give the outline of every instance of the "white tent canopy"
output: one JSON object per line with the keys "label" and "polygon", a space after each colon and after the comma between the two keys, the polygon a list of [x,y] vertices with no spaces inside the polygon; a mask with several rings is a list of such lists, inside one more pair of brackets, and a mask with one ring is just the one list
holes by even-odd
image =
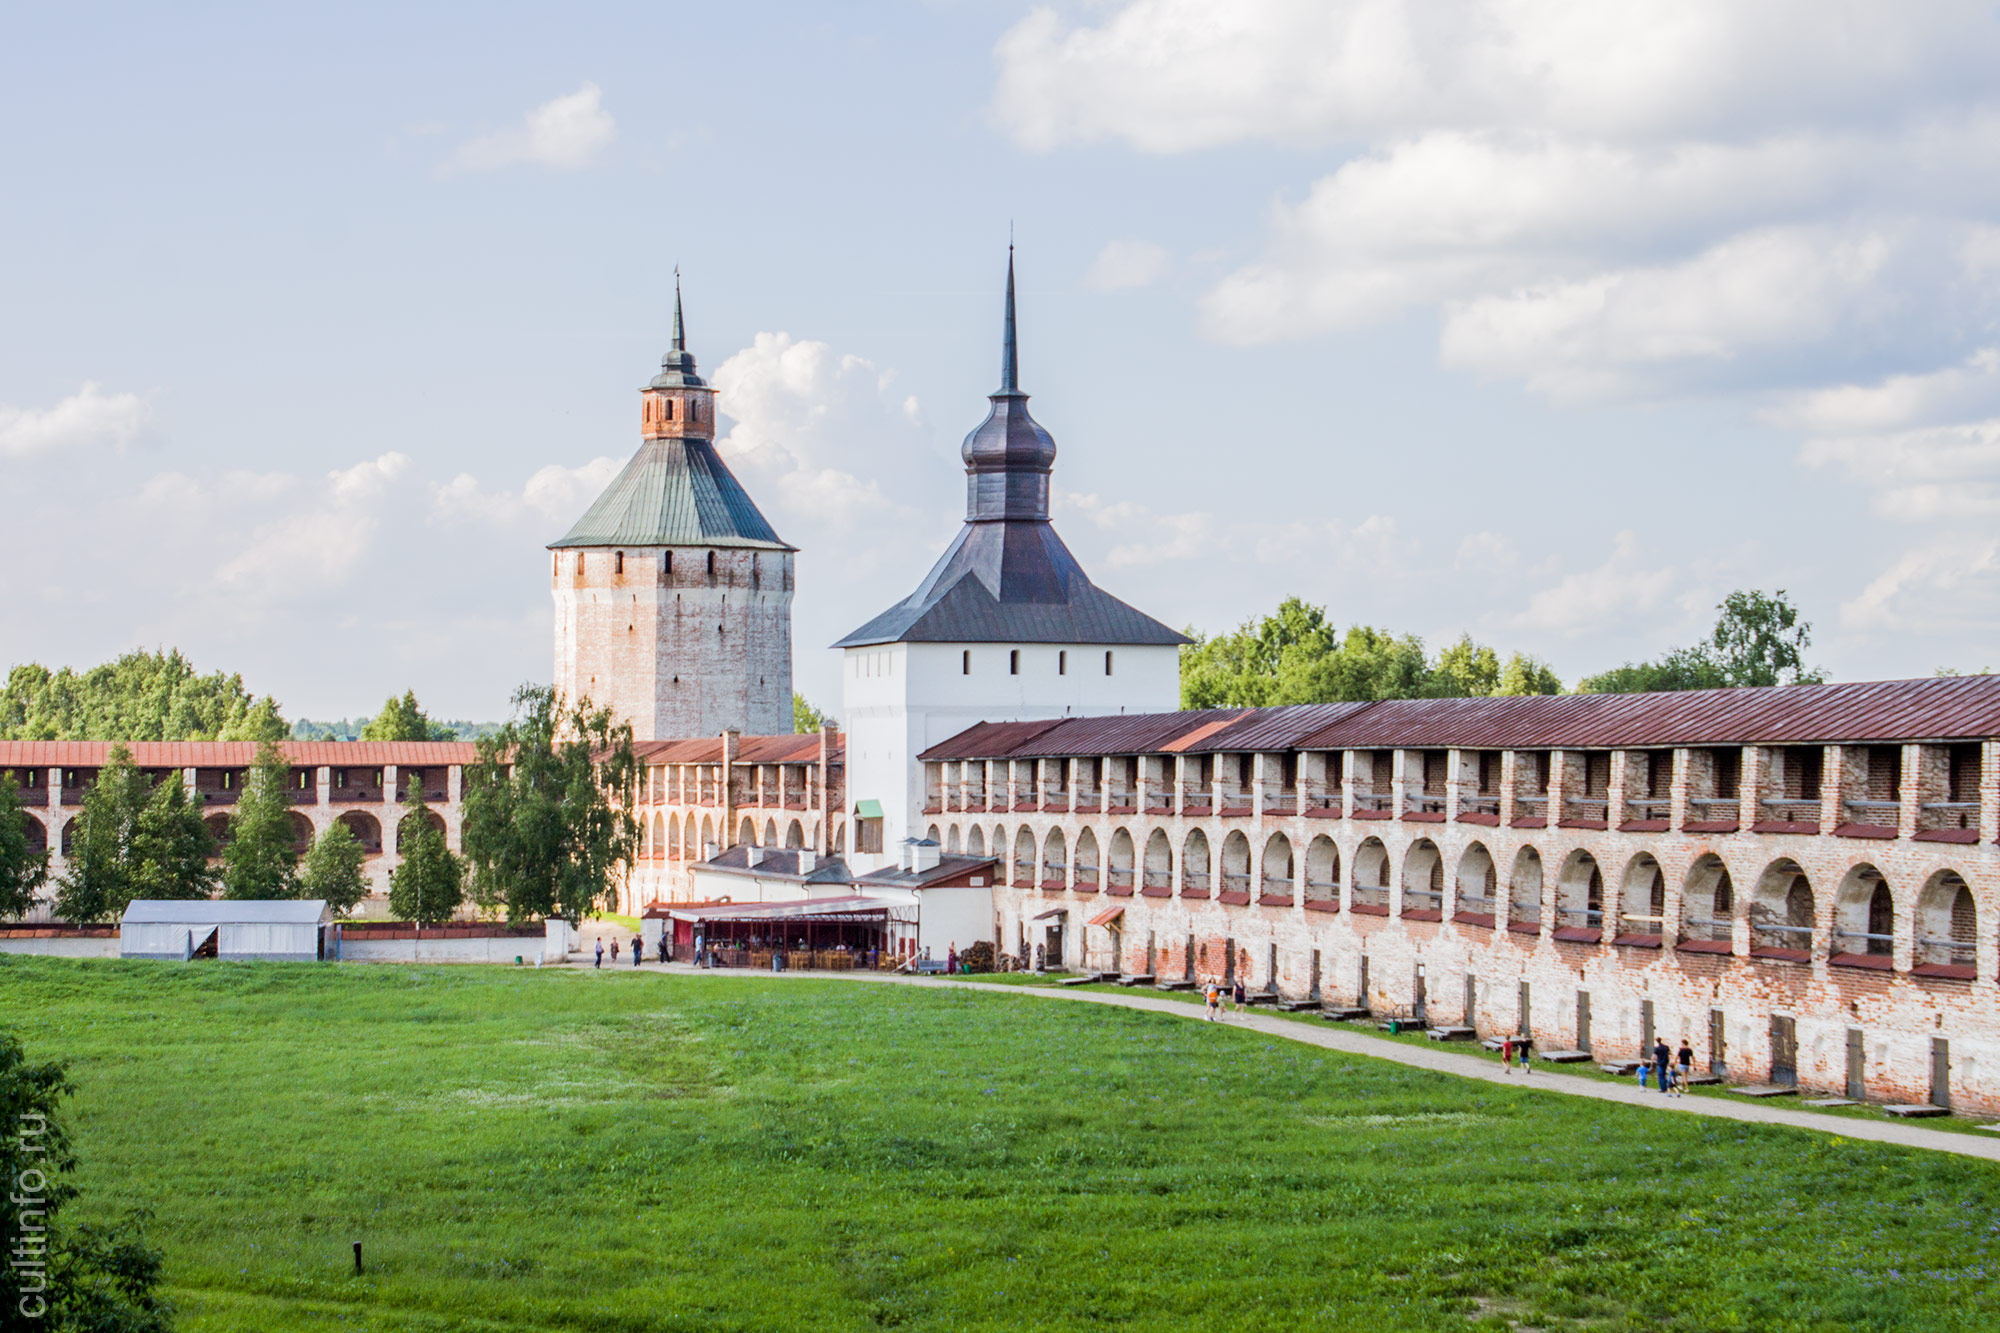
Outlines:
{"label": "white tent canopy", "polygon": [[133,900],[121,918],[120,957],[182,960],[211,954],[219,959],[267,959],[309,961],[328,957],[333,915],[324,900]]}

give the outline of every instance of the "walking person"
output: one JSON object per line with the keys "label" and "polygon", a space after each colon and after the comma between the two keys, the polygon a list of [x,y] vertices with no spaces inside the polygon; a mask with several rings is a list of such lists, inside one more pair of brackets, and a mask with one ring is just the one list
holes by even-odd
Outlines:
{"label": "walking person", "polygon": [[1511,1077],[1515,1043],[1512,1036],[1509,1035],[1503,1038],[1501,1049],[1503,1068],[1503,1073]]}
{"label": "walking person", "polygon": [[631,943],[630,953],[632,965],[636,968],[641,965],[644,951],[643,946],[643,939],[636,935]]}
{"label": "walking person", "polygon": [[618,959],[619,953],[619,944],[617,939],[614,935],[610,945],[610,954],[612,961],[615,965]]}
{"label": "walking person", "polygon": [[1231,998],[1236,1011],[1241,1012],[1247,1009],[1247,990],[1240,974],[1234,984]]}
{"label": "walking person", "polygon": [[669,960],[669,938],[664,929],[658,940],[658,961],[663,965]]}
{"label": "walking person", "polygon": [[1691,1079],[1691,1069],[1694,1053],[1688,1039],[1684,1037],[1677,1054],[1678,1076],[1676,1093],[1683,1097]]}
{"label": "walking person", "polygon": [[1520,1038],[1518,1047],[1521,1067],[1525,1075],[1531,1072],[1531,1060],[1533,1049],[1533,1040],[1531,1035],[1523,1033]]}
{"label": "walking person", "polygon": [[601,936],[596,942],[594,968],[601,969],[603,963],[604,951],[604,944]]}
{"label": "walking person", "polygon": [[959,956],[954,942],[948,947],[946,971],[948,975],[954,975],[958,972]]}
{"label": "walking person", "polygon": [[1209,1021],[1217,1021],[1220,1015],[1221,1007],[1221,992],[1219,986],[1211,981],[1205,986],[1206,1016]]}
{"label": "walking person", "polygon": [[1652,1053],[1660,1091],[1663,1095],[1668,1092],[1668,1071],[1673,1053],[1662,1037],[1657,1040]]}

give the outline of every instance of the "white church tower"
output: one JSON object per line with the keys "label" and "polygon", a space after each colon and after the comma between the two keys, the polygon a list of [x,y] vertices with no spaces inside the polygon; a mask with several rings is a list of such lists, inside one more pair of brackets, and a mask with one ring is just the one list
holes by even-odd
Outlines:
{"label": "white church tower", "polygon": [[712,737],[730,729],[753,735],[787,734],[793,730],[791,609],[795,549],[781,540],[720,457],[714,443],[715,393],[697,373],[687,342],[677,281],[672,348],[663,359],[660,373],[642,388],[642,444],[632,459],[566,536],[551,545],[556,689],[567,699],[588,698],[631,724],[638,740]]}
{"label": "white church tower", "polygon": [[988,415],[961,447],[969,482],[966,521],[959,535],[914,593],[842,639],[847,781],[855,832],[853,853],[893,850],[904,837],[922,835],[922,751],[979,722],[1168,711],[1178,708],[1180,634],[1094,586],[1049,522],[1049,488],[1055,453],[1052,437],[1029,415],[1018,377],[1013,257],[1010,249],[1005,303],[1002,377]]}

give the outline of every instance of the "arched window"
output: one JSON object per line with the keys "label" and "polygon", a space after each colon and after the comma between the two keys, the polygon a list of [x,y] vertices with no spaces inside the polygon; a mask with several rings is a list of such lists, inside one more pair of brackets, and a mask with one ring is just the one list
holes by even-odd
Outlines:
{"label": "arched window", "polygon": [[615,553],[614,558],[614,573],[621,576],[624,572],[624,553],[621,551]]}
{"label": "arched window", "polygon": [[663,400],[664,404],[664,419],[670,421],[673,419],[673,402],[671,399]]}
{"label": "arched window", "polygon": [[1107,677],[1113,675],[1113,651],[1107,650],[1104,656],[1104,673]]}
{"label": "arched window", "polygon": [[706,571],[709,576],[713,576],[716,569],[716,557],[715,552],[711,550],[706,555]]}
{"label": "arched window", "polygon": [[969,649],[962,652],[962,675],[969,676],[971,665],[971,654]]}

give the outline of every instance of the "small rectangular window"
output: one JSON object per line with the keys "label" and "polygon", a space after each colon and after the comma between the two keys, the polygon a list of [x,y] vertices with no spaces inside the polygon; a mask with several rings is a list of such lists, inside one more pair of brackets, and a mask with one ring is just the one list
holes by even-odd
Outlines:
{"label": "small rectangular window", "polygon": [[971,655],[969,650],[964,650],[962,654],[962,675],[969,676],[971,665]]}
{"label": "small rectangular window", "polygon": [[615,552],[614,561],[614,573],[621,576],[624,572],[624,552]]}
{"label": "small rectangular window", "polygon": [[1009,667],[1010,675],[1018,675],[1020,670],[1020,650],[1010,650]]}
{"label": "small rectangular window", "polygon": [[1058,658],[1058,675],[1066,675],[1066,663],[1067,655],[1066,651],[1059,651]]}
{"label": "small rectangular window", "polygon": [[1104,673],[1107,677],[1113,675],[1113,651],[1107,650],[1104,656]]}
{"label": "small rectangular window", "polygon": [[662,553],[662,571],[670,576],[673,569],[673,556],[671,551],[667,551]]}

